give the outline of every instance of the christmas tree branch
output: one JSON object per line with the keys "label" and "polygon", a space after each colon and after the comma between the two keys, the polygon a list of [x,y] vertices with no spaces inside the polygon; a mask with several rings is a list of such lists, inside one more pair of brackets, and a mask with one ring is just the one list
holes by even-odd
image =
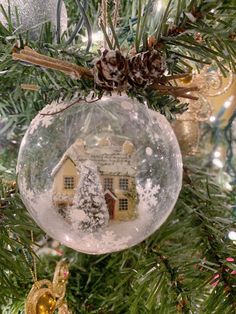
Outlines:
{"label": "christmas tree branch", "polygon": [[189,301],[189,297],[186,292],[182,283],[183,279],[181,276],[178,276],[177,269],[172,267],[170,262],[167,257],[162,255],[157,249],[152,250],[159,256],[160,260],[163,264],[170,278],[171,284],[171,286],[174,291],[176,295],[176,309],[178,313],[191,313],[190,303]]}
{"label": "christmas tree branch", "polygon": [[[0,226],[1,224],[0,233],[0,271],[1,275],[0,278],[1,292],[0,290],[1,305],[9,302],[9,294],[13,298],[17,298],[20,294],[18,289],[14,285],[14,279],[12,282],[12,276],[15,278],[20,278],[26,282],[32,280],[30,272],[31,265],[25,260],[25,255],[30,256],[32,254],[30,234],[32,230],[37,234],[39,233],[39,229],[34,225],[26,213],[16,191],[16,185],[15,181],[2,179],[2,175],[1,174],[0,183]],[[15,214],[17,209],[17,215]]]}
{"label": "christmas tree branch", "polygon": [[[72,262],[67,299],[75,314],[102,313],[174,313],[178,312],[221,313],[233,313],[235,306],[235,263],[225,259],[236,257],[235,245],[228,237],[228,232],[236,228],[229,204],[233,203],[233,196],[225,192],[217,185],[214,173],[209,173],[205,167],[195,165],[202,164],[202,160],[191,159],[184,162],[187,168],[184,185],[175,210],[169,219],[153,236],[134,248],[107,256],[88,256],[63,248],[64,253]],[[0,237],[0,307],[3,313],[23,313],[24,301],[32,283],[30,272],[23,253],[31,254],[30,230],[38,230],[28,216],[15,190],[5,181],[10,169],[14,172],[17,145],[31,120],[46,104],[61,98],[67,101],[75,97],[86,97],[92,90],[98,94],[103,92],[94,89],[94,83],[90,75],[85,75],[86,79],[74,80],[64,74],[71,75],[71,67],[67,62],[89,69],[96,53],[88,54],[84,52],[81,34],[75,37],[73,47],[58,46],[53,41],[52,33],[44,30],[42,40],[30,44],[37,52],[49,52],[51,56],[62,59],[66,56],[69,61],[60,63],[62,73],[25,65],[12,61],[11,52],[17,40],[23,45],[25,34],[16,35],[12,22],[8,28],[0,25],[0,83],[3,87],[0,92],[1,135],[0,166],[4,178],[1,182]],[[153,109],[158,110],[169,118],[185,110],[186,106],[173,97],[161,94],[161,89],[170,87],[169,80],[181,78],[182,74],[199,63],[216,63],[225,74],[228,66],[235,70],[235,8],[232,1],[177,1],[177,8],[171,0],[162,19],[155,19],[153,30],[149,29],[153,11],[149,10],[148,19],[144,19],[145,7],[148,1],[139,2],[144,6],[140,9],[138,35],[136,1],[121,1],[121,17],[117,32],[117,39],[121,48],[129,52],[137,41],[137,51],[146,50],[146,36],[156,34],[154,47],[163,51],[167,58],[169,75],[162,77],[163,82],[156,82],[160,90],[134,88],[128,92],[130,97],[135,97]],[[55,265],[55,256],[45,255],[38,264],[40,279],[51,278]],[[22,54],[23,58],[29,57],[39,62],[56,67],[58,62],[31,52]],[[96,26],[98,1],[92,1],[89,6],[90,18]],[[20,87],[32,83],[40,87],[40,91],[25,91]],[[72,0],[68,0],[68,8],[72,14]],[[2,156],[2,147],[7,146],[7,152]],[[71,22],[76,21],[77,17],[73,15]],[[178,93],[183,94],[183,90],[175,89]],[[190,90],[185,90],[185,95],[189,95]]]}
{"label": "christmas tree branch", "polygon": [[179,97],[188,99],[197,100],[198,98],[198,97],[191,95],[190,92],[197,91],[199,90],[198,87],[181,87],[173,86],[163,85],[156,83],[155,82],[152,86],[152,88],[165,95],[166,94],[172,95],[173,97],[177,98]]}
{"label": "christmas tree branch", "polygon": [[93,78],[93,76],[90,70],[86,68],[61,60],[49,57],[38,53],[26,46],[25,48],[18,53],[13,53],[13,60],[17,60],[26,62],[43,67],[44,67],[60,71],[75,78],[79,79],[82,77]]}
{"label": "christmas tree branch", "polygon": [[[107,312],[112,309],[117,313],[125,313],[132,309],[133,313],[137,313],[137,309],[145,312],[189,313],[197,308],[208,314],[212,309],[212,300],[216,300],[215,289],[217,293],[217,300],[222,301],[222,293],[229,302],[224,302],[224,312],[232,310],[234,295],[233,287],[229,289],[232,285],[233,275],[228,276],[229,272],[225,272],[227,265],[225,261],[226,257],[235,256],[235,246],[229,242],[222,242],[225,232],[233,228],[234,223],[230,217],[229,204],[231,196],[222,192],[206,172],[206,169],[193,166],[197,162],[190,159],[184,163],[187,167],[185,183],[175,211],[170,218],[154,235],[138,246],[120,253],[103,256],[88,256],[77,253],[69,249],[64,249],[67,258],[73,260],[71,267],[71,276],[69,280],[67,299],[71,308],[76,313],[86,314],[90,311],[95,313],[99,311]],[[21,271],[27,273],[27,277],[17,277],[11,269],[8,276],[9,284],[13,281],[18,293],[18,299],[12,303],[23,311],[23,302],[31,284],[27,264]],[[55,258],[51,256],[46,256],[38,265],[38,275],[41,279],[50,278],[55,266]],[[211,281],[216,273],[222,273],[222,281],[212,290]],[[2,290],[2,295],[8,293],[7,299],[1,299],[2,305],[13,293],[10,288]],[[10,201],[14,203],[18,195],[12,194]],[[222,307],[222,302],[215,304],[217,310]],[[222,284],[225,292],[220,293]],[[22,278],[24,278],[24,285],[22,285]],[[4,270],[6,265],[2,263]],[[166,295],[170,296],[167,301]],[[14,226],[18,223],[15,221]]]}

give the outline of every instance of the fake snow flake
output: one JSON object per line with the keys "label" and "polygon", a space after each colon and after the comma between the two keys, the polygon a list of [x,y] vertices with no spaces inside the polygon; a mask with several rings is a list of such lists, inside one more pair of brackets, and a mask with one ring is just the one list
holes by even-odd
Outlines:
{"label": "fake snow flake", "polygon": [[144,207],[148,209],[153,207],[157,205],[158,200],[157,193],[158,193],[160,189],[160,185],[153,185],[151,179],[147,179],[145,184],[144,186],[139,184],[137,185],[137,189],[139,197],[140,203],[139,203],[141,207]]}
{"label": "fake snow flake", "polygon": [[52,123],[54,119],[54,114],[55,114],[61,111],[67,107],[69,105],[63,102],[59,103],[55,101],[53,102],[42,109],[38,115],[32,120],[30,127],[28,131],[31,136],[36,130],[37,130],[39,126],[44,128],[48,128]]}
{"label": "fake snow flake", "polygon": [[146,155],[150,156],[154,153],[153,152],[152,148],[148,147],[146,149]]}

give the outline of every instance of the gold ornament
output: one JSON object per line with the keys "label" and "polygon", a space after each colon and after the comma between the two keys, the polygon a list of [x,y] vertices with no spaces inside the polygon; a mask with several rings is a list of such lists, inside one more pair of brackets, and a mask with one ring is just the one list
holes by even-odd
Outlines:
{"label": "gold ornament", "polygon": [[200,73],[194,72],[190,73],[188,76],[178,79],[178,86],[186,85],[190,87],[195,85],[198,86],[199,90],[198,92],[191,93],[191,95],[196,96],[197,100],[191,99],[190,98],[189,103],[188,110],[181,115],[178,115],[176,121],[171,124],[175,132],[179,142],[181,150],[184,155],[192,155],[198,153],[198,148],[200,136],[200,122],[208,120],[212,112],[211,105],[206,97],[222,94],[229,88],[232,83],[232,73],[230,73],[229,78],[227,84],[223,88],[222,81],[222,76],[219,71],[212,70],[212,68],[208,67],[204,67]]}
{"label": "gold ornament", "polygon": [[61,314],[67,314],[72,313],[68,309],[66,302],[64,299],[66,291],[66,287],[69,274],[69,270],[68,265],[65,261],[60,261],[57,265],[55,271],[53,281],[45,280],[36,281],[32,287],[32,288],[28,295],[25,306],[25,314],[54,314],[57,308]]}
{"label": "gold ornament", "polygon": [[209,97],[215,97],[221,95],[225,93],[229,90],[233,83],[234,77],[232,71],[229,71],[225,77],[223,75],[220,70],[212,65],[208,66],[204,66],[200,72],[194,71],[188,75],[184,76],[183,78],[179,78],[177,81],[178,86],[183,86],[187,85],[189,87],[197,86],[199,92],[202,96]]}
{"label": "gold ornament", "polygon": [[197,153],[200,135],[200,122],[208,120],[212,113],[212,107],[214,107],[214,102],[218,101],[220,108],[223,106],[228,106],[229,98],[232,102],[232,89],[234,81],[234,77],[231,71],[224,77],[220,71],[212,66],[204,66],[199,73],[194,71],[187,76],[177,80],[178,86],[198,86],[199,91],[190,94],[197,96],[199,100],[189,100],[189,107],[187,111],[181,115],[177,116],[177,120],[172,125],[177,137],[183,154],[186,155],[191,155]]}
{"label": "gold ornament", "polygon": [[56,301],[54,297],[48,292],[47,292],[43,294],[39,299],[36,306],[36,313],[43,314],[50,314],[54,313],[54,311],[56,307]]}
{"label": "gold ornament", "polygon": [[190,120],[176,120],[172,125],[180,146],[182,154],[185,155],[193,155],[197,153],[198,151],[199,140],[200,134],[199,123],[198,121]]}
{"label": "gold ornament", "polygon": [[193,155],[198,152],[198,148],[200,136],[200,122],[205,121],[208,119],[211,113],[211,108],[209,103],[206,98],[199,94],[198,95],[198,100],[190,100],[188,110],[181,115],[177,115],[177,120],[172,123],[172,126],[177,138],[183,155]]}
{"label": "gold ornament", "polygon": [[223,94],[228,91],[231,86],[233,82],[233,75],[232,71],[229,71],[225,77],[223,75],[219,69],[214,67],[211,64],[210,66],[206,66],[199,72],[201,73],[195,73],[194,82],[200,89],[201,94],[205,96],[206,97],[215,97]]}

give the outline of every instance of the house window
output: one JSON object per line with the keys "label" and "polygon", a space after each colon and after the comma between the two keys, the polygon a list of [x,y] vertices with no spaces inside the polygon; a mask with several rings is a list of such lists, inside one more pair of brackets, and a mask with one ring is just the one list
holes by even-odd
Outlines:
{"label": "house window", "polygon": [[128,199],[119,199],[119,209],[120,211],[124,211],[128,210]]}
{"label": "house window", "polygon": [[127,178],[120,178],[119,182],[119,186],[120,190],[128,190],[128,184],[129,182]]}
{"label": "house window", "polygon": [[75,181],[73,176],[66,176],[68,177],[64,177],[64,189],[68,190],[70,189],[74,189],[75,187]]}
{"label": "house window", "polygon": [[113,188],[113,178],[104,178],[104,191],[109,190],[111,190],[112,192]]}

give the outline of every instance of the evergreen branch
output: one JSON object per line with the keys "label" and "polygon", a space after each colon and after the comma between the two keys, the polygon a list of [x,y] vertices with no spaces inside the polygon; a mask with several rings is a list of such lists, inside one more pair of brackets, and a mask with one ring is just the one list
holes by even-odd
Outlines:
{"label": "evergreen branch", "polygon": [[[144,35],[146,31],[148,17],[150,13],[151,6],[152,0],[148,0],[148,2],[146,6],[144,16],[142,18],[142,22],[140,22],[140,29],[138,33],[137,31],[137,42],[136,44],[138,48],[137,52],[141,51],[140,50],[140,46],[141,40],[145,38]],[[143,43],[143,47],[146,47],[147,45],[146,40],[144,40]],[[144,51],[146,50],[144,49],[143,49]]]}
{"label": "evergreen branch", "polygon": [[[80,254],[68,249],[66,251],[66,256],[74,261],[71,266],[71,276],[69,280],[67,299],[74,313],[96,313],[100,312],[131,313],[174,313],[178,311],[184,313],[194,312],[197,308],[204,313],[211,313],[213,306],[220,310],[222,306],[222,293],[218,292],[217,297],[221,302],[217,305],[209,299],[215,300],[215,294],[209,283],[213,273],[220,270],[219,260],[224,260],[225,256],[235,256],[235,248],[233,244],[222,242],[222,236],[226,230],[232,229],[232,219],[228,218],[229,214],[227,209],[230,198],[221,192],[214,182],[214,178],[210,179],[204,168],[193,166],[197,161],[189,160],[186,174],[189,178],[182,191],[175,212],[169,220],[151,237],[145,242],[134,248],[120,253],[102,256],[91,256]],[[48,256],[39,263],[39,278],[45,278],[50,277],[55,265],[55,257]],[[19,291],[19,301],[12,302],[20,307],[30,284],[30,278],[26,279],[23,286],[20,278],[15,278],[11,271],[10,280],[14,277],[15,286]],[[210,234],[216,235],[211,249],[208,242]],[[231,304],[223,301],[225,314],[231,308]],[[226,218],[218,220],[219,216]],[[157,253],[160,259],[157,261]],[[166,295],[170,296],[167,300]]]}
{"label": "evergreen branch", "polygon": [[[32,254],[30,237],[26,235],[33,230],[37,233],[39,232],[38,228],[33,224],[31,220],[22,208],[22,204],[19,199],[19,196],[16,194],[14,181],[7,181],[0,178],[0,188],[1,186],[0,195],[1,199],[0,206],[0,222],[1,226],[0,231],[0,272],[2,275],[0,281],[1,289],[0,294],[1,300],[1,304],[7,303],[9,299],[9,290],[11,290],[10,295],[15,298],[20,296],[19,290],[14,289],[14,281],[11,280],[12,275],[22,280],[31,281],[32,279],[29,270],[31,266],[27,262],[25,259],[25,254],[30,255]],[[17,216],[15,213],[17,208]]]}
{"label": "evergreen branch", "polygon": [[180,97],[190,99],[196,100],[199,98],[190,94],[190,92],[199,90],[198,87],[182,87],[174,86],[162,85],[158,83],[154,83],[152,86],[152,88],[156,90],[160,93],[166,95],[164,94],[168,94],[176,98]]}
{"label": "evergreen branch", "polygon": [[26,46],[23,50],[20,51],[20,53],[13,53],[13,60],[17,60],[26,62],[44,67],[56,70],[63,72],[68,75],[72,75],[80,79],[81,77],[85,77],[92,78],[93,76],[89,69],[73,64],[73,65],[68,62],[52,58],[38,53]]}
{"label": "evergreen branch", "polygon": [[186,293],[185,289],[183,288],[182,279],[178,278],[177,269],[176,269],[172,267],[170,262],[167,257],[162,255],[158,250],[159,249],[153,249],[157,256],[159,256],[160,260],[163,264],[170,278],[171,286],[174,291],[176,295],[176,300],[175,302],[177,311],[181,313],[191,313],[191,310],[189,306],[189,297]]}
{"label": "evergreen branch", "polygon": [[172,5],[173,1],[171,0],[169,0],[165,11],[163,15],[162,16],[161,20],[156,31],[155,32],[155,37],[158,43],[160,39],[162,34],[162,29],[163,31],[164,25],[168,24],[167,23],[167,20],[172,8]]}

